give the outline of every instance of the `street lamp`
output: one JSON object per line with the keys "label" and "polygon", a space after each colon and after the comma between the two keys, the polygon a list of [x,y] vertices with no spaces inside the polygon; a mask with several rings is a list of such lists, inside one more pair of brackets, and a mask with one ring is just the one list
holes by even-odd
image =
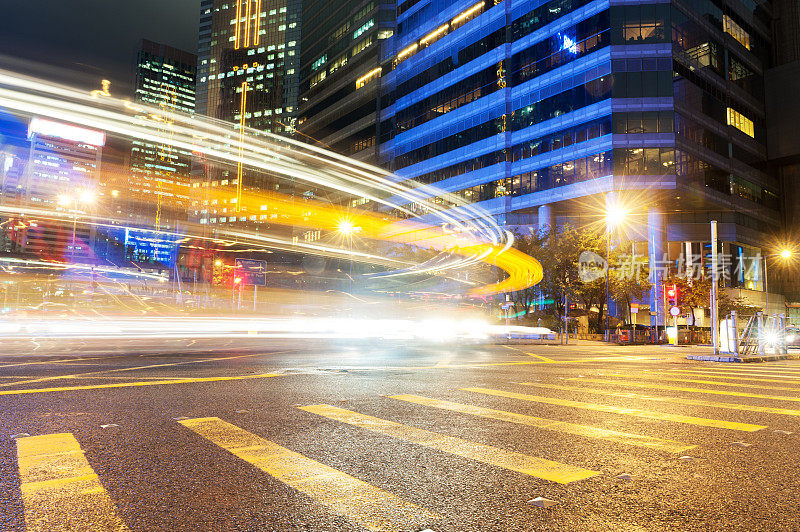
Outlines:
{"label": "street lamp", "polygon": [[609,319],[610,309],[610,294],[609,283],[611,239],[612,233],[618,226],[622,224],[628,214],[626,210],[617,204],[607,206],[606,217],[606,241],[607,245],[606,262],[606,316],[605,339],[606,343],[610,341]]}
{"label": "street lamp", "polygon": [[88,204],[92,204],[95,202],[96,198],[93,192],[89,190],[83,190],[79,189],[75,195],[63,195],[59,196],[57,201],[58,205],[65,207],[71,204],[73,205],[73,222],[72,239],[70,258],[70,262],[74,262],[74,256],[76,240],[76,230],[78,205],[79,203]]}
{"label": "street lamp", "polygon": [[352,295],[352,267],[353,263],[352,252],[353,234],[357,232],[359,228],[354,225],[353,222],[347,219],[342,219],[338,225],[338,231],[340,234],[348,239],[350,260],[349,263],[349,291]]}
{"label": "street lamp", "polygon": [[784,248],[778,253],[770,254],[766,254],[764,258],[765,294],[765,305],[764,312],[769,316],[768,301],[768,257],[778,257],[786,261],[792,257],[793,253],[789,248]]}

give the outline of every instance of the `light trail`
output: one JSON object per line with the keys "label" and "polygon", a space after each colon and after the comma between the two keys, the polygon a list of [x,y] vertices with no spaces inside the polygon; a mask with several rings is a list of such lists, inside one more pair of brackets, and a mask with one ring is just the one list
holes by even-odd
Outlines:
{"label": "light trail", "polygon": [[[79,90],[0,70],[0,106],[22,115],[45,117],[196,153],[223,164],[260,170],[268,174],[367,199],[410,217],[417,217],[406,205],[415,203],[428,213],[422,219],[432,219],[434,223],[395,219],[387,214],[363,211],[346,213],[362,231],[361,237],[390,242],[415,242],[448,254],[448,260],[432,265],[416,265],[374,253],[304,242],[294,242],[287,238],[253,231],[215,227],[216,242],[220,242],[219,236],[237,243],[243,242],[282,250],[351,258],[397,268],[396,275],[442,272],[463,268],[482,262],[496,266],[508,272],[506,280],[471,290],[472,295],[483,296],[502,291],[517,290],[538,283],[542,277],[541,265],[535,259],[512,249],[513,237],[490,216],[473,205],[462,205],[453,210],[444,209],[429,200],[430,185],[414,189],[409,182],[398,183],[396,178],[382,169],[296,140],[250,129],[235,129],[232,124],[105,96],[96,98]],[[343,208],[299,201],[289,196],[254,194],[241,195],[242,181],[238,179],[236,210],[258,213],[264,201],[279,203],[283,219],[269,222],[331,231],[335,231],[342,218]],[[38,214],[55,219],[77,220],[79,215],[41,209]],[[205,227],[197,224],[180,237],[201,238]],[[81,214],[81,222],[118,224],[113,219],[95,220]],[[18,214],[34,214],[36,209],[16,208]],[[169,134],[164,134],[164,122],[170,123]],[[14,212],[14,208],[4,205],[3,212]]]}

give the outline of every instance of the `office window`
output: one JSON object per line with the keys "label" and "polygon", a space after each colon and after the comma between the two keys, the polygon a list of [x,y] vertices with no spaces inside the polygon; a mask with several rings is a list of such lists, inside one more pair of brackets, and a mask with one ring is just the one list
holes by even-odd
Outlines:
{"label": "office window", "polygon": [[751,48],[750,41],[750,35],[730,17],[727,15],[723,15],[723,21],[724,31],[730,35],[742,45],[749,50]]}
{"label": "office window", "polygon": [[729,107],[727,109],[727,124],[733,126],[749,136],[754,138],[754,122],[737,111]]}

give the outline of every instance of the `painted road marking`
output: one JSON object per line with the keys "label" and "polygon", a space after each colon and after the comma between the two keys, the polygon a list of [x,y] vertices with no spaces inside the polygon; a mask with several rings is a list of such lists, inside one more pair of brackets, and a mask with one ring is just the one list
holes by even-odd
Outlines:
{"label": "painted road marking", "polygon": [[757,394],[753,394],[745,392],[727,391],[705,389],[697,388],[651,384],[633,383],[621,381],[610,381],[601,379],[579,378],[570,378],[566,380],[574,380],[599,384],[605,384],[613,386],[621,386],[654,389],[672,391],[677,391],[718,395],[727,395],[732,396],[785,401],[800,402],[800,397],[781,396]]}
{"label": "painted road marking", "polygon": [[718,408],[795,416],[800,416],[800,410],[798,410],[731,403],[723,403],[719,402],[694,399],[689,399],[677,397],[651,396],[630,392],[618,392],[606,390],[594,389],[579,387],[565,386],[531,382],[519,383],[519,384],[555,390],[579,392],[629,399],[637,399],[688,405]]}
{"label": "painted road marking", "polygon": [[792,374],[772,373],[759,373],[745,370],[737,371],[723,371],[701,370],[671,370],[671,372],[678,373],[688,373],[713,376],[720,375],[747,376],[754,377],[758,379],[763,379],[773,377],[777,377],[783,379],[795,380],[786,382],[795,382],[800,379],[800,376]]}
{"label": "painted road marking", "polygon": [[552,359],[544,356],[531,353],[524,353],[527,355],[541,360],[548,363],[552,363],[557,362]]}
{"label": "painted road marking", "polygon": [[[473,387],[474,388],[463,388],[463,390],[509,398],[582,409],[627,415],[640,418],[674,422],[711,427],[753,432],[767,427],[764,426],[689,416],[651,411],[600,404],[589,403],[570,400],[561,399],[497,390]],[[535,383],[520,383],[535,385]]]}
{"label": "painted road marking", "polygon": [[769,382],[800,385],[800,380],[788,380],[791,379],[800,379],[800,377],[784,376],[780,379],[769,379],[774,375],[759,375],[748,373],[730,373],[704,372],[686,370],[682,371],[672,371],[669,373],[682,376],[707,377],[716,379],[741,380],[759,382]]}
{"label": "painted road marking", "polygon": [[88,376],[130,371],[156,368],[190,364],[197,364],[201,363],[259,356],[264,356],[263,352],[258,354],[239,355],[227,357],[221,357],[179,362],[155,364],[142,366],[130,367],[96,371],[83,373],[62,375],[49,377],[43,377],[0,384],[0,386],[9,386],[66,379],[73,379]]}
{"label": "painted road marking", "polygon": [[174,379],[150,381],[142,381],[119,383],[46,388],[11,390],[6,390],[0,391],[0,396],[7,395],[13,395],[67,391],[133,387],[192,383],[240,380],[266,378],[283,376],[286,374],[271,373],[266,374],[246,375],[238,376]]}
{"label": "painted road marking", "polygon": [[[603,376],[613,377],[628,378],[640,380],[654,380],[659,381],[682,382],[700,384],[706,384],[718,386],[772,390],[800,392],[800,387],[782,387],[754,384],[750,384],[723,382],[710,380],[700,380],[688,378],[676,378],[654,373],[635,374],[611,373],[607,373]],[[585,378],[577,378],[573,377],[565,380],[585,380]]]}
{"label": "painted road marking", "polygon": [[77,441],[71,433],[62,433],[20,438],[16,440],[20,477],[20,485],[25,511],[26,528],[28,532],[46,532],[74,530],[99,531],[128,531],[111,499],[84,455]]}
{"label": "painted road marking", "polygon": [[723,371],[727,372],[734,371],[743,371],[763,373],[763,372],[776,373],[788,372],[792,374],[800,373],[800,366],[764,366],[760,365],[757,367],[753,367],[753,364],[746,364],[744,365],[737,365],[733,367],[722,366],[714,367],[713,370],[718,371]]}
{"label": "painted road marking", "polygon": [[461,404],[453,402],[406,394],[390,396],[390,398],[436,408],[519,424],[596,439],[670,452],[684,452],[697,446],[675,441],[611,430],[598,427],[582,425],[536,417],[528,415],[492,409],[478,406]]}
{"label": "painted road marking", "polygon": [[483,463],[563,484],[588,478],[601,474],[599,472],[527,455],[487,445],[472,442],[366,415],[329,405],[314,405],[299,408],[306,411],[368,430],[393,437],[428,448],[477,461]]}
{"label": "painted road marking", "polygon": [[182,420],[180,423],[194,432],[294,489],[303,493],[332,511],[372,531],[388,531],[407,530],[411,525],[420,526],[435,520],[438,516],[398,497],[349,475],[292,451],[215,417]]}

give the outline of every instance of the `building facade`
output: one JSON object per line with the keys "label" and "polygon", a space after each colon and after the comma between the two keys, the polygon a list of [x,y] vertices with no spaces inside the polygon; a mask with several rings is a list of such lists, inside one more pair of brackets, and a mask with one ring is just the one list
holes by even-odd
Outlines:
{"label": "building facade", "polygon": [[586,0],[506,1],[406,0],[397,7],[397,29],[389,56],[391,71],[381,73],[384,90],[379,122],[392,122],[391,134],[380,145],[378,158],[402,179],[414,179],[441,189],[434,201],[457,208],[461,202],[476,202],[505,226],[542,228],[555,225],[603,224],[608,201],[624,204],[630,222],[620,237],[640,242],[638,254],[648,254],[654,288],[650,298],[653,320],[663,324],[663,311],[655,318],[664,263],[674,271],[706,264],[710,253],[709,221],[718,220],[726,286],[763,304],[764,278],[760,257],[767,253],[767,243],[781,231],[779,183],[767,170],[764,76],[771,54],[770,4],[743,3],[737,0],[647,1]]}
{"label": "building facade", "polygon": [[[192,152],[171,146],[133,139],[131,148],[130,167],[130,178],[125,190],[129,224],[153,227],[157,230],[175,230],[180,222],[185,221],[190,204],[190,176],[192,160]],[[191,114],[195,112],[195,87],[197,71],[197,55],[165,45],[143,40],[137,59],[134,100],[159,109],[163,115],[158,123],[163,124],[163,132],[168,134],[171,126],[170,113],[177,112]],[[146,113],[140,119],[149,119]]]}
{"label": "building facade", "polygon": [[[198,80],[198,109],[207,116],[234,123],[234,128],[242,132],[247,128],[253,128],[248,134],[268,133],[290,136],[294,134],[298,109],[299,52],[300,42],[300,0],[204,0],[201,4]],[[201,224],[251,226],[261,229],[268,225],[269,215],[242,207],[242,194],[265,192],[293,194],[293,184],[279,180],[269,173],[243,167],[227,166],[209,162],[194,170],[193,186],[196,190],[190,216]]]}
{"label": "building facade", "polygon": [[395,23],[395,9],[393,4],[382,4],[373,0],[312,0],[304,3],[303,8],[300,71],[300,84],[301,96],[298,129],[304,140],[318,143],[339,153],[376,163],[376,140],[378,136],[378,115],[382,68],[379,51],[382,45],[393,36]]}

